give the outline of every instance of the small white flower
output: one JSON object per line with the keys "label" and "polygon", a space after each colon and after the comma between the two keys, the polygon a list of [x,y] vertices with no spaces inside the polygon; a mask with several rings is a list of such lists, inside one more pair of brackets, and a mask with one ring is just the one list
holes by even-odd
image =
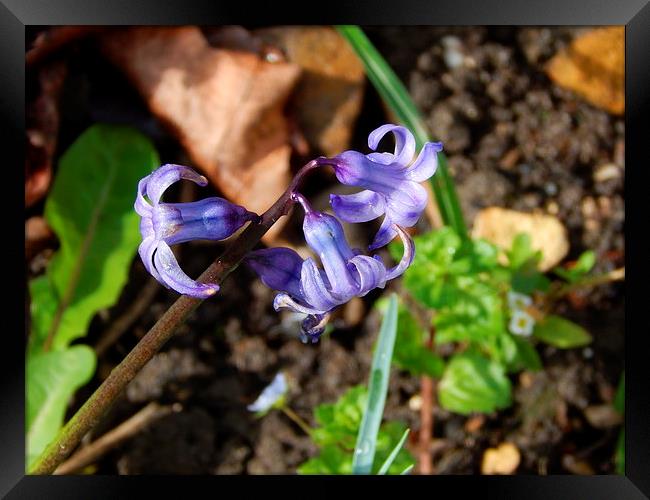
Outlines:
{"label": "small white flower", "polygon": [[512,291],[508,291],[507,297],[508,301],[508,305],[511,311],[522,310],[526,308],[532,304],[532,300],[530,296],[516,292]]}
{"label": "small white flower", "polygon": [[512,315],[509,325],[509,330],[514,334],[527,337],[531,335],[535,324],[535,320],[531,315],[526,312],[522,310],[515,310]]}
{"label": "small white flower", "polygon": [[252,412],[266,412],[269,410],[284,397],[288,390],[286,379],[283,373],[279,372],[272,381],[262,392],[255,402],[247,406],[247,409]]}

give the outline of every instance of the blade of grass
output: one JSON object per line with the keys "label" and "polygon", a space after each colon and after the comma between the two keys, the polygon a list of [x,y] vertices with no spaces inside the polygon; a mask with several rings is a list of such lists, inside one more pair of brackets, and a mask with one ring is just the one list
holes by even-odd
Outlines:
{"label": "blade of grass", "polygon": [[[385,60],[358,26],[349,25],[335,27],[345,37],[364,64],[368,77],[386,103],[396,115],[398,120],[413,132],[419,149],[426,142],[432,141],[419,111],[412,100],[406,88]],[[463,237],[467,235],[467,228],[462,213],[453,181],[448,170],[446,156],[442,153],[438,153],[438,172],[430,179],[443,222],[454,229],[457,233]]]}
{"label": "blade of grass", "polygon": [[400,475],[406,475],[410,474],[411,470],[414,468],[414,464],[413,464],[409,466],[402,471]]}
{"label": "blade of grass", "polygon": [[404,433],[397,445],[393,449],[390,454],[382,465],[378,472],[378,475],[385,475],[390,467],[394,461],[399,452],[402,448],[405,442],[410,431],[408,428]]}
{"label": "blade of grass", "polygon": [[382,322],[371,368],[368,390],[368,397],[355,448],[352,470],[353,474],[370,474],[375,454],[377,436],[382,419],[388,385],[388,381],[397,328],[397,297],[394,293],[390,295],[388,307]]}

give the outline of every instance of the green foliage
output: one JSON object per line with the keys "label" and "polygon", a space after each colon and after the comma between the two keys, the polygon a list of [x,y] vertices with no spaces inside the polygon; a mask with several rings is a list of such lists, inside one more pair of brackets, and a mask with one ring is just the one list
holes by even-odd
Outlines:
{"label": "green foliage", "polygon": [[27,465],[31,464],[55,436],[62,426],[67,402],[77,389],[89,381],[94,372],[96,363],[94,351],[85,345],[77,345],[66,349],[39,353],[27,358],[26,378],[27,388],[27,400],[26,425],[28,430],[27,439]]}
{"label": "green foliage", "polygon": [[596,259],[595,253],[591,250],[587,250],[581,254],[576,262],[571,268],[567,269],[560,267],[553,268],[554,273],[569,283],[576,283],[588,273],[595,265]]}
{"label": "green foliage", "polygon": [[[426,309],[433,311],[431,325],[434,329],[436,345],[453,344],[458,348],[448,361],[439,387],[441,401],[450,409],[463,413],[475,411],[492,411],[510,404],[510,386],[506,374],[527,370],[536,371],[543,367],[534,343],[539,340],[561,348],[582,346],[590,342],[592,337],[582,328],[558,316],[546,316],[537,308],[534,317],[527,313],[532,323],[538,318],[533,337],[524,337],[521,331],[510,331],[510,320],[517,307],[509,304],[509,293],[515,292],[529,296],[536,294],[539,298],[549,291],[551,282],[538,268],[543,255],[532,247],[529,235],[520,234],[515,237],[511,247],[502,251],[485,240],[461,238],[450,226],[414,238],[417,251],[413,263],[404,276],[403,284],[410,296]],[[414,373],[440,377],[439,368],[445,367],[445,361],[426,348],[427,325],[417,322],[412,310],[403,304],[400,308],[398,325],[399,331],[395,348],[395,364]],[[593,266],[593,253],[585,252],[571,271],[573,277],[582,276]],[[389,249],[394,258],[401,256],[401,244],[390,244]],[[435,358],[435,364],[427,371],[422,360],[427,354]],[[473,379],[468,382],[456,375],[463,372],[473,372]]]}
{"label": "green foliage", "polygon": [[369,395],[363,415],[353,457],[353,474],[369,474],[374,461],[377,437],[383,415],[387,391],[394,345],[397,331],[397,324],[398,308],[397,297],[394,293],[389,296],[389,302],[380,329],[372,363],[368,386]]}
{"label": "green foliage", "polygon": [[508,260],[508,267],[512,273],[511,284],[514,291],[525,294],[531,294],[537,290],[546,292],[549,288],[550,282],[546,276],[538,270],[538,266],[542,259],[542,255],[540,251],[533,250],[531,246],[530,236],[524,233],[521,233],[515,236],[512,246],[506,253]]}
{"label": "green foliage", "polygon": [[592,340],[591,335],[582,327],[564,318],[553,315],[548,315],[541,321],[536,324],[533,333],[534,336],[546,343],[562,349],[573,348],[583,346],[589,344]]}
{"label": "green foliage", "polygon": [[505,373],[503,366],[475,352],[466,352],[453,356],[447,366],[439,385],[439,400],[442,407],[448,410],[463,414],[468,414],[472,412],[483,412],[488,413],[498,409],[505,408],[511,404],[511,384]]}
{"label": "green foliage", "polygon": [[[76,390],[87,382],[95,371],[95,353],[85,345],[70,346],[71,342],[85,335],[92,317],[100,310],[111,306],[117,301],[128,276],[129,269],[141,238],[139,231],[139,218],[133,208],[138,181],[159,164],[157,154],[150,141],[134,129],[109,125],[94,125],[85,131],[61,157],[56,177],[45,205],[45,217],[60,241],[60,248],[50,262],[44,275],[32,280],[29,284],[31,299],[31,328],[27,361],[27,400],[28,464],[34,459],[55,436],[62,424],[67,403]],[[50,350],[46,350],[46,339],[51,339]],[[58,313],[60,318],[58,328],[54,322]]]}
{"label": "green foliage", "polygon": [[[393,363],[400,368],[408,371],[415,376],[426,375],[436,378],[440,377],[444,368],[444,360],[425,347],[427,337],[429,333],[423,329],[407,307],[401,301],[398,306],[398,331],[393,354]],[[385,312],[388,304],[387,299],[381,298],[374,304],[380,311]]]}
{"label": "green foliage", "polygon": [[[319,405],[315,410],[315,419],[319,426],[312,433],[312,439],[320,448],[318,456],[307,461],[298,468],[298,474],[352,474],[353,453],[368,397],[367,389],[362,386],[355,386],[346,391],[335,403]],[[377,436],[374,465],[371,472],[377,473],[401,439],[407,427],[401,422],[385,422],[380,428]],[[394,460],[388,469],[388,474],[401,474],[414,460],[406,449],[402,448],[397,454]]]}
{"label": "green foliage", "polygon": [[[140,243],[139,218],[133,208],[138,181],[158,165],[158,157],[150,141],[132,128],[100,124],[88,128],[61,157],[57,174],[45,205],[45,218],[60,240],[60,248],[48,266],[46,276],[53,290],[46,293],[49,300],[56,297],[58,306],[64,300],[67,306],[53,340],[54,348],[63,348],[85,334],[91,319],[98,310],[114,305],[127,279],[130,264]],[[38,348],[47,334],[41,327],[48,322],[43,320],[32,341],[32,348]],[[38,290],[42,291],[46,287],[41,283]],[[44,309],[43,305],[37,304],[36,308]]]}

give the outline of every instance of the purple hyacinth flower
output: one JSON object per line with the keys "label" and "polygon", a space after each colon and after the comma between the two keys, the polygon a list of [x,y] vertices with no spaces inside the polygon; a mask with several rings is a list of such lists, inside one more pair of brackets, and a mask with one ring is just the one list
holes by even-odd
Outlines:
{"label": "purple hyacinth flower", "polygon": [[313,258],[302,259],[294,250],[286,248],[271,248],[251,252],[245,259],[266,285],[281,292],[274,298],[274,308],[278,310],[284,308],[307,315],[302,324],[301,338],[305,343],[309,340],[316,342],[324,330],[331,310],[357,296],[362,297],[375,288],[384,288],[386,281],[401,275],[412,262],[414,255],[413,241],[403,229],[396,225],[395,230],[404,241],[404,254],[400,262],[388,270],[378,255],[372,257],[360,254],[349,247],[340,222],[333,216],[313,210],[302,195],[296,193],[295,198],[305,209],[303,229],[307,243],[318,256],[324,268],[319,268]]}
{"label": "purple hyacinth flower", "polygon": [[137,213],[141,216],[140,229],[143,240],[138,250],[146,270],[163,285],[180,293],[199,298],[209,297],[219,290],[219,285],[212,283],[202,284],[191,279],[182,271],[170,247],[171,245],[198,239],[219,240],[227,238],[248,221],[256,220],[258,216],[242,207],[231,203],[222,198],[214,197],[191,203],[161,203],[160,199],[165,190],[171,185],[181,179],[190,180],[201,186],[207,185],[207,179],[186,166],[165,164],[139,182],[137,196],[134,207]]}
{"label": "purple hyacinth flower", "polygon": [[333,158],[323,160],[321,164],[333,164],[337,179],[343,184],[365,188],[365,190],[351,195],[330,195],[330,203],[336,215],[342,220],[353,223],[370,221],[385,214],[383,223],[368,250],[373,250],[388,244],[397,234],[395,226],[410,227],[415,225],[426,205],[427,199],[427,191],[420,183],[430,178],[437,169],[437,153],[442,150],[442,143],[427,142],[415,161],[411,165],[416,147],[415,139],[408,129],[397,125],[387,124],[376,129],[369,135],[368,146],[375,151],[380,141],[387,133],[392,132],[395,137],[395,153],[375,152],[365,155],[356,151],[346,151]]}

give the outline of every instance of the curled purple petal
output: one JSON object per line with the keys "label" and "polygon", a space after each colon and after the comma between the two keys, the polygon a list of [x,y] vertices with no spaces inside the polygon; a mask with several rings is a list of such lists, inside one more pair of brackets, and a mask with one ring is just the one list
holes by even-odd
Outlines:
{"label": "curled purple petal", "polygon": [[[305,301],[314,308],[322,312],[330,310],[341,303],[342,291],[339,290],[339,297],[335,297],[325,280],[330,276],[324,277],[322,272],[316,265],[312,258],[307,258],[302,266],[301,273],[301,282]],[[347,292],[354,291],[351,287]]]}
{"label": "curled purple petal", "polygon": [[416,146],[415,140],[411,132],[406,127],[390,124],[386,124],[376,129],[370,133],[368,140],[368,144],[371,149],[376,150],[379,143],[386,133],[392,132],[395,137],[395,141],[394,162],[400,164],[408,164],[413,158]]}
{"label": "curled purple petal", "polygon": [[265,285],[274,290],[283,291],[296,297],[302,297],[302,292],[300,286],[300,277],[303,260],[294,250],[287,248],[282,247],[278,248],[271,248],[252,251],[244,258],[244,262],[250,266],[260,278]]}
{"label": "curled purple petal", "polygon": [[403,255],[399,263],[388,271],[386,277],[387,280],[391,280],[403,274],[413,261],[415,254],[415,246],[413,240],[403,228],[394,224],[394,228],[402,240],[404,247]]}
{"label": "curled purple petal", "polygon": [[388,216],[386,216],[383,221],[378,232],[375,236],[374,240],[368,248],[371,251],[375,250],[384,246],[391,242],[395,237],[397,235],[397,231],[395,230],[394,225]]}
{"label": "curled purple petal", "polygon": [[330,195],[330,203],[335,214],[341,219],[347,222],[356,223],[369,221],[378,217],[385,212],[385,198],[377,193],[369,190],[365,190],[358,193],[347,195]]}
{"label": "curled purple petal", "polygon": [[160,275],[156,269],[153,263],[153,256],[156,250],[157,244],[158,242],[153,237],[145,238],[139,246],[138,251],[144,266],[147,271],[157,280],[162,283]]}
{"label": "curled purple petal", "polygon": [[154,256],[154,263],[159,273],[162,283],[182,294],[198,298],[206,298],[215,294],[220,289],[219,285],[215,283],[209,284],[198,283],[187,276],[181,269],[170,247],[165,242],[159,241]]}
{"label": "curled purple petal", "polygon": [[181,179],[185,179],[190,180],[201,186],[206,186],[208,182],[206,178],[187,166],[171,164],[165,164],[152,173],[148,178],[146,185],[146,194],[153,205],[157,204],[165,190],[170,186]]}
{"label": "curled purple petal", "polygon": [[350,260],[350,264],[356,269],[360,285],[356,296],[364,296],[370,291],[376,288],[384,288],[386,281],[386,269],[384,265],[380,260],[364,255],[359,255]]}
{"label": "curled purple petal", "polygon": [[437,169],[438,163],[437,153],[443,150],[441,142],[434,143],[432,142],[427,142],[423,147],[414,163],[406,170],[406,176],[411,180],[417,182],[422,182],[434,175]]}
{"label": "curled purple petal", "polygon": [[273,306],[276,311],[279,311],[281,309],[288,309],[294,312],[302,314],[311,315],[318,314],[322,312],[320,309],[313,308],[300,303],[288,294],[283,292],[276,295],[274,299]]}

